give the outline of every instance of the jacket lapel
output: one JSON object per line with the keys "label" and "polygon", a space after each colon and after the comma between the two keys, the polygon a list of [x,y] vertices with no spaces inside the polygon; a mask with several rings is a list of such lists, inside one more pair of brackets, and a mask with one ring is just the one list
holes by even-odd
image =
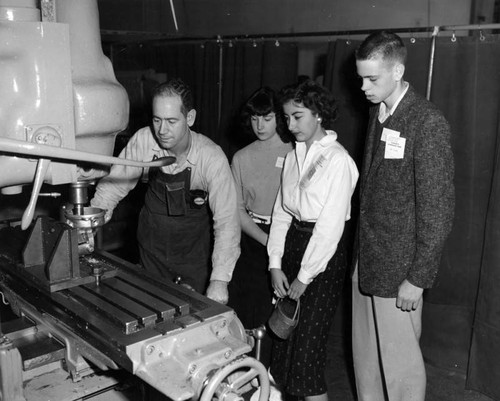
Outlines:
{"label": "jacket lapel", "polygon": [[[383,160],[385,152],[385,144],[380,144],[381,140],[380,135],[377,134],[376,125],[379,110],[379,106],[371,108],[370,121],[368,131],[367,143],[364,162],[365,170],[363,177],[363,182],[366,182],[369,176],[375,172]],[[391,119],[388,123],[387,128],[399,130],[408,112],[415,100],[416,95],[411,85],[410,85],[405,95],[401,100],[393,115],[389,118]],[[377,148],[374,154],[373,152],[375,147]]]}

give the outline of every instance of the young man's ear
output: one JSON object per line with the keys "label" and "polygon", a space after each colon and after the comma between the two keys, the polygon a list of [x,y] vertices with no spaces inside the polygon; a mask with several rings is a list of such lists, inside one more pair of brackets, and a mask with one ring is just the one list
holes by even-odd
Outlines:
{"label": "young man's ear", "polygon": [[188,126],[191,127],[192,127],[195,121],[196,117],[196,111],[195,109],[191,109],[187,114],[187,118],[186,116]]}
{"label": "young man's ear", "polygon": [[405,69],[405,65],[399,63],[394,66],[394,79],[397,81],[401,81],[403,77]]}

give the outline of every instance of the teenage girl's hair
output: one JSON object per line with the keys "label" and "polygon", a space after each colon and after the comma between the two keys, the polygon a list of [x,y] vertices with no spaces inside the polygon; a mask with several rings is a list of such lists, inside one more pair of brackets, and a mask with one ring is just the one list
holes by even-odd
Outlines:
{"label": "teenage girl's hair", "polygon": [[296,84],[284,87],[280,93],[279,98],[282,105],[289,102],[302,105],[310,110],[314,114],[321,118],[321,124],[324,129],[330,129],[333,127],[333,123],[337,117],[338,113],[337,103],[332,93],[327,89],[313,80],[307,79]]}
{"label": "teenage girl's hair", "polygon": [[356,60],[368,60],[380,57],[385,61],[396,62],[400,63],[404,65],[406,62],[407,54],[407,50],[401,38],[396,34],[386,31],[381,31],[370,34],[360,45],[355,52]]}
{"label": "teenage girl's hair", "polygon": [[179,96],[182,102],[181,111],[185,117],[187,113],[194,108],[194,103],[193,96],[192,92],[190,88],[185,82],[178,78],[173,78],[158,85],[153,89],[152,94],[152,99],[158,97],[162,97]]}
{"label": "teenage girl's hair", "polygon": [[283,118],[282,110],[276,94],[274,90],[268,87],[262,87],[253,93],[245,103],[242,108],[241,115],[242,124],[246,134],[255,137],[252,129],[251,120],[252,116],[265,116],[274,112],[276,120],[276,130],[283,142],[290,142],[291,138]]}

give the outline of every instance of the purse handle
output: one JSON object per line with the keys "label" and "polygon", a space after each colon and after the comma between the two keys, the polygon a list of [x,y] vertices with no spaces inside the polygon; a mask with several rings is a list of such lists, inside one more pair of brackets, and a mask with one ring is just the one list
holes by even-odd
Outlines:
{"label": "purse handle", "polygon": [[[294,321],[296,320],[298,315],[300,311],[300,298],[295,302],[297,303],[295,308],[293,316],[291,319]],[[277,303],[276,301],[275,308],[279,307],[278,306],[279,302],[281,302],[285,300],[285,298],[278,298]]]}

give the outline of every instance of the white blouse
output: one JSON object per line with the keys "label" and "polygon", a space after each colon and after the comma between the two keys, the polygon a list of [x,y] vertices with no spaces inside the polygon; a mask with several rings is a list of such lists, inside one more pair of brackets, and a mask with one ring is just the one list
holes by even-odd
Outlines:
{"label": "white blouse", "polygon": [[328,262],[334,254],[343,232],[346,221],[350,219],[351,206],[350,201],[356,185],[359,174],[356,165],[345,149],[337,141],[337,134],[333,131],[327,131],[327,135],[320,140],[313,143],[306,154],[306,143],[296,142],[296,149],[287,154],[283,170],[280,189],[273,210],[272,223],[267,247],[269,256],[269,268],[281,268],[281,259],[283,255],[286,235],[294,216],[298,221],[315,222],[313,232],[303,257],[297,278],[304,284],[309,284],[317,275],[325,270]]}

